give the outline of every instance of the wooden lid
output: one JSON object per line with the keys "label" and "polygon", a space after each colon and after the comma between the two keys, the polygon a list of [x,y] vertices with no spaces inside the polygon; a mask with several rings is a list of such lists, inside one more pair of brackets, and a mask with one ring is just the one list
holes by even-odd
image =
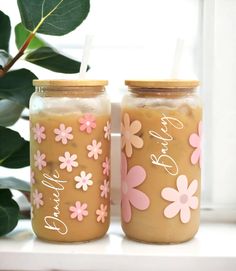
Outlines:
{"label": "wooden lid", "polygon": [[125,84],[130,87],[139,88],[155,88],[159,89],[184,88],[184,89],[189,88],[195,88],[199,86],[199,81],[197,80],[181,80],[173,79],[170,79],[166,80],[125,80]]}
{"label": "wooden lid", "polygon": [[107,80],[33,80],[33,85],[35,86],[54,87],[75,87],[79,86],[83,87],[90,86],[90,87],[94,86],[105,86],[109,83],[108,82]]}

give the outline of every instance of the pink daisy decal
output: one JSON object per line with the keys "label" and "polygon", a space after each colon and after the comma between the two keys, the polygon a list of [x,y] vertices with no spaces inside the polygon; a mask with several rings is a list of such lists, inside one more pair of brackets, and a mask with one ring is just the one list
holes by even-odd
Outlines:
{"label": "pink daisy decal", "polygon": [[65,169],[65,167],[67,171],[70,172],[72,171],[72,167],[78,167],[78,162],[74,160],[78,159],[76,154],[69,155],[71,154],[69,152],[65,152],[64,156],[60,156],[59,159],[60,163],[61,161],[60,168],[61,169]]}
{"label": "pink daisy decal", "polygon": [[103,170],[103,174],[109,176],[110,172],[110,159],[109,161],[108,157],[106,157],[104,162],[102,164]]}
{"label": "pink daisy decal", "polygon": [[73,135],[71,134],[72,130],[72,127],[66,127],[65,124],[61,123],[59,126],[59,128],[54,129],[54,133],[56,134],[55,141],[57,142],[61,141],[63,145],[64,144],[67,144],[68,140],[72,140],[73,139]]}
{"label": "pink daisy decal", "polygon": [[93,157],[96,161],[98,159],[98,155],[101,155],[102,153],[101,144],[102,146],[101,142],[96,143],[98,142],[94,139],[93,141],[92,139],[92,144],[87,146],[87,150],[89,151],[88,153],[88,157],[91,158]]}
{"label": "pink daisy decal", "polygon": [[33,184],[35,184],[35,174],[32,170],[31,172],[30,183]]}
{"label": "pink daisy decal", "polygon": [[121,138],[122,150],[125,146],[125,152],[127,156],[127,157],[131,157],[133,152],[132,146],[136,148],[142,148],[143,146],[143,139],[135,134],[140,131],[140,130],[142,126],[140,121],[136,120],[132,122],[130,122],[130,118],[128,114],[126,112],[124,115],[123,122],[121,125]]}
{"label": "pink daisy decal", "polygon": [[82,221],[85,216],[88,216],[87,206],[89,206],[85,203],[81,203],[80,201],[76,201],[75,206],[68,207],[70,208],[68,209],[72,212],[70,216],[73,219],[77,218],[78,221]]}
{"label": "pink daisy decal", "polygon": [[42,199],[43,197],[42,193],[39,193],[39,192],[36,188],[35,191],[34,191],[32,196],[33,198],[33,203],[36,207],[37,209],[41,207],[39,206],[43,206],[44,203]]}
{"label": "pink daisy decal", "polygon": [[77,183],[76,186],[77,190],[78,189],[82,188],[84,192],[88,190],[88,186],[91,186],[93,183],[92,179],[91,181],[92,175],[93,174],[89,173],[87,175],[85,171],[81,171],[80,176],[77,176],[74,178]]}
{"label": "pink daisy decal", "polygon": [[198,134],[196,133],[191,134],[189,138],[189,142],[191,146],[195,148],[191,156],[191,163],[194,165],[198,163],[198,161],[201,168],[201,145],[202,127],[202,121],[200,121],[198,127]]}
{"label": "pink daisy decal", "polygon": [[42,153],[42,155],[38,149],[35,155],[34,153],[34,158],[35,162],[34,163],[35,167],[36,167],[41,171],[43,167],[45,167],[47,164],[45,160],[46,156],[46,155]]}
{"label": "pink daisy decal", "polygon": [[107,198],[109,191],[110,191],[109,186],[109,181],[105,180],[104,179],[104,183],[101,185],[100,186],[101,193],[101,197]]}
{"label": "pink daisy decal", "polygon": [[106,218],[108,214],[107,211],[107,205],[105,205],[101,204],[100,207],[100,209],[97,209],[96,212],[97,218],[97,222],[101,222],[100,221],[103,223],[105,222],[105,218]]}
{"label": "pink daisy decal", "polygon": [[190,221],[191,215],[190,208],[193,209],[197,209],[198,207],[198,200],[197,196],[193,196],[196,192],[198,188],[198,182],[197,180],[193,180],[188,187],[188,181],[186,176],[184,175],[180,175],[177,179],[177,191],[173,188],[169,187],[163,189],[161,193],[162,196],[165,200],[173,202],[167,206],[164,210],[164,214],[167,218],[171,218],[175,217],[180,211],[180,219],[183,223],[187,223]]}
{"label": "pink daisy decal", "polygon": [[111,132],[111,125],[109,121],[108,120],[105,127],[104,125],[104,137],[109,140],[110,140]]}
{"label": "pink daisy decal", "polygon": [[150,201],[146,194],[135,188],[138,186],[143,183],[146,177],[146,173],[143,167],[139,166],[136,166],[132,167],[127,173],[127,161],[126,157],[124,153],[122,153],[121,156],[121,193],[122,197],[121,204],[122,217],[126,223],[130,222],[132,216],[131,209],[131,205],[137,209],[140,210],[144,210],[148,208],[150,203]]}
{"label": "pink daisy decal", "polygon": [[40,126],[40,124],[38,123],[36,123],[35,127],[32,128],[34,134],[34,138],[39,144],[43,141],[42,140],[46,139],[46,136],[44,132],[45,132],[45,128],[44,126]]}
{"label": "pink daisy decal", "polygon": [[86,131],[89,135],[92,131],[92,129],[96,128],[96,120],[94,116],[92,114],[86,113],[84,116],[79,119],[80,125],[80,131]]}

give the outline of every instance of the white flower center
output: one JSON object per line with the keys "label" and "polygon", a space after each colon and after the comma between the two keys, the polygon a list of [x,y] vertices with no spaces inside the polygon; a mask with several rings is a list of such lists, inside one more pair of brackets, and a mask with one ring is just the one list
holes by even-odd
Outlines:
{"label": "white flower center", "polygon": [[90,126],[90,121],[86,121],[86,125],[89,126]]}

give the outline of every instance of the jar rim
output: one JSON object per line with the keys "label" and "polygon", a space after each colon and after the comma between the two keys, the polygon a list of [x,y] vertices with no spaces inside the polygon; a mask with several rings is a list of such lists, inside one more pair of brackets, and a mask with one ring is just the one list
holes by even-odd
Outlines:
{"label": "jar rim", "polygon": [[108,85],[108,81],[106,80],[68,80],[64,79],[48,80],[40,80],[37,79],[33,80],[33,86],[52,87],[75,87],[79,86],[84,87],[88,86],[93,87],[100,86],[104,86]]}
{"label": "jar rim", "polygon": [[125,80],[125,85],[126,85],[131,88],[137,88],[156,89],[186,89],[195,88],[199,86],[199,81],[197,80],[189,80],[171,79],[165,79],[161,80]]}

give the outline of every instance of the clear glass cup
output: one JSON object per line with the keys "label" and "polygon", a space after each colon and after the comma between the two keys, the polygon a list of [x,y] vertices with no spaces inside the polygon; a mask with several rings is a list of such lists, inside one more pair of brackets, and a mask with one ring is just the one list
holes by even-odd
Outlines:
{"label": "clear glass cup", "polygon": [[47,241],[74,242],[86,241],[102,237],[108,230],[110,219],[110,136],[111,120],[110,116],[111,108],[105,90],[108,81],[74,80],[34,80],[33,84],[37,88],[30,101],[30,129],[31,133],[30,146],[31,180],[32,222],[33,230],[38,237]]}
{"label": "clear glass cup", "polygon": [[125,82],[129,89],[129,93],[123,98],[122,105],[121,141],[122,145],[121,190],[122,200],[121,204],[122,218],[122,228],[128,237],[142,242],[163,243],[177,243],[191,239],[197,232],[199,224],[201,177],[201,142],[202,120],[202,108],[200,99],[196,89],[199,84],[199,81],[175,80],[153,81],[139,81],[129,80]]}

